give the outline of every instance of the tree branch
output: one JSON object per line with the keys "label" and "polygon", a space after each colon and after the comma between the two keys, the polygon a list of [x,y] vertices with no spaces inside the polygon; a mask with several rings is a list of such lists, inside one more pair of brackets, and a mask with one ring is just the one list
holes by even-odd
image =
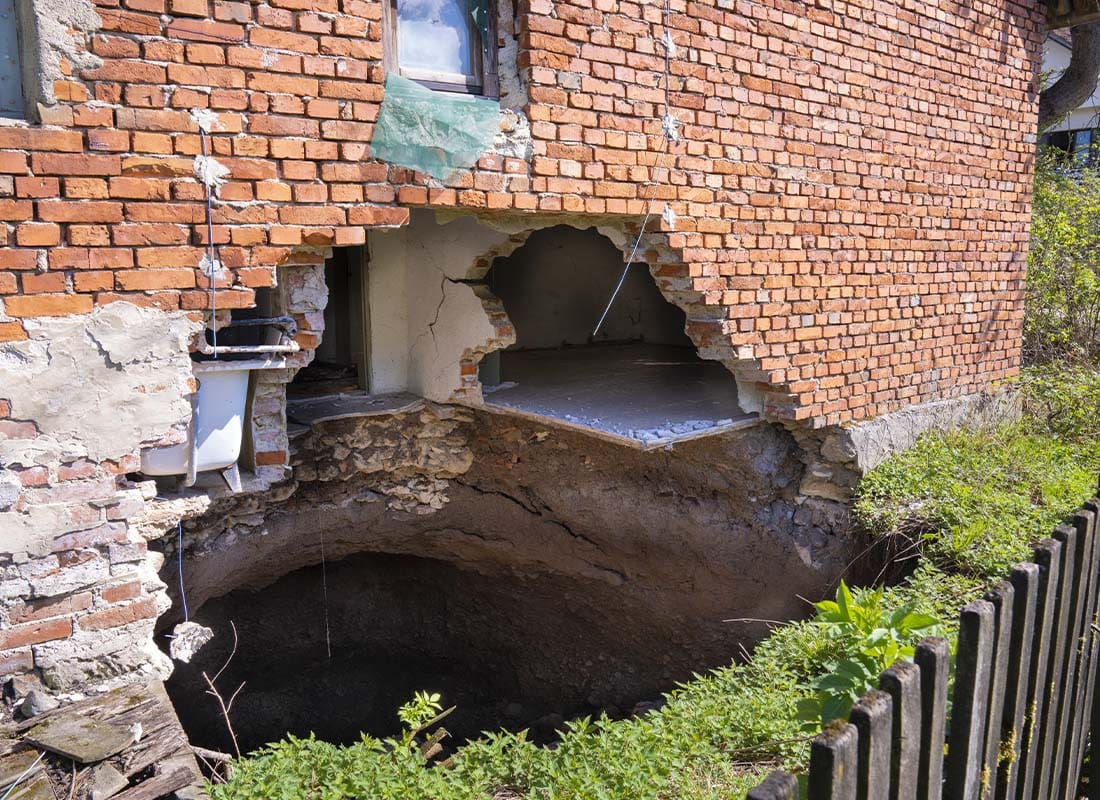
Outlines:
{"label": "tree branch", "polygon": [[1072,27],[1072,52],[1070,64],[1056,82],[1040,93],[1038,126],[1041,131],[1075,109],[1095,91],[1100,73],[1100,21]]}

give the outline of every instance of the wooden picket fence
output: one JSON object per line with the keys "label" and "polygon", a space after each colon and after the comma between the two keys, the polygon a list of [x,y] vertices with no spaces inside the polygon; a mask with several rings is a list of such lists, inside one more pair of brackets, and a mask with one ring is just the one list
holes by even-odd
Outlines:
{"label": "wooden picket fence", "polygon": [[[898,663],[882,674],[879,689],[870,691],[852,709],[848,723],[836,722],[813,740],[805,782],[807,800],[1056,800],[1077,798],[1081,775],[1088,756],[1090,795],[1100,800],[1100,695],[1094,694],[1100,650],[1100,602],[1100,507],[1095,499],[1034,548],[1034,561],[1015,566],[1008,579],[992,586],[984,597],[963,607],[956,656],[953,696],[949,714],[949,648],[944,639],[928,638],[917,646],[914,663]],[[799,782],[792,774],[777,770],[748,794],[749,800],[793,800],[799,796]]]}

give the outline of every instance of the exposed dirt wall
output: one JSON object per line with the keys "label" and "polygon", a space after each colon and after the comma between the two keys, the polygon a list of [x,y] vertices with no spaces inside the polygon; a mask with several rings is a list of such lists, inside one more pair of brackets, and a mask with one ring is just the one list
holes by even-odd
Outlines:
{"label": "exposed dirt wall", "polygon": [[[523,724],[548,711],[573,712],[654,696],[701,669],[727,663],[768,630],[759,624],[723,622],[732,617],[783,619],[803,614],[807,607],[797,596],[819,597],[841,573],[854,553],[843,505],[795,498],[804,467],[787,432],[768,425],[648,453],[479,411],[430,407],[410,414],[323,423],[298,442],[296,474],[303,479],[289,497],[261,508],[253,497],[241,509],[224,506],[185,524],[184,577],[193,616],[219,628],[225,642],[228,620],[238,616],[246,651],[232,680],[262,681],[250,719],[271,722],[272,702],[299,723],[312,705],[344,696],[343,679],[325,679],[331,671],[365,681],[357,722],[336,715],[332,735],[343,736],[341,725],[368,725],[370,708],[389,718],[401,698],[379,669],[407,680],[438,675],[443,683],[489,669],[499,704],[457,693],[474,706],[457,724],[467,732],[492,722],[500,704],[517,703],[525,708]],[[327,663],[318,634],[323,607],[319,600],[322,543],[330,570],[329,599],[338,663]],[[171,588],[179,583],[170,557],[162,575]],[[205,657],[216,667],[220,649]]]}

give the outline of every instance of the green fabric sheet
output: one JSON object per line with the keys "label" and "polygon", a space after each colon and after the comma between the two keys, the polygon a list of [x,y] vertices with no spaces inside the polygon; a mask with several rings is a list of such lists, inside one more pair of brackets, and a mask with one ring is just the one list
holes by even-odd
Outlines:
{"label": "green fabric sheet", "polygon": [[469,168],[490,148],[499,129],[499,101],[468,95],[434,91],[392,72],[386,80],[384,97],[371,144],[373,154],[375,158],[425,173],[444,181]]}

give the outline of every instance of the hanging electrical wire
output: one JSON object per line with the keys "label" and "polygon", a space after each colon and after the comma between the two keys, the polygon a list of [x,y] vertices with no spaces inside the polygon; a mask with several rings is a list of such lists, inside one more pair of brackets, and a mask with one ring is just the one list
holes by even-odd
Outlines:
{"label": "hanging electrical wire", "polygon": [[184,622],[189,622],[189,612],[185,588],[183,570],[183,538],[182,521],[177,521],[177,560],[178,578],[181,602],[184,618]]}
{"label": "hanging electrical wire", "polygon": [[[660,163],[665,156],[670,154],[670,145],[679,141],[680,136],[679,132],[680,122],[671,112],[670,91],[671,69],[671,59],[676,55],[676,46],[669,27],[670,11],[670,0],[664,0],[662,20],[664,31],[660,41],[664,51],[664,113],[661,118],[662,138],[661,150],[653,168],[652,176],[646,185],[650,190],[648,198],[645,197],[646,211],[631,250],[619,279],[592,333],[593,339],[597,336],[625,282],[643,239],[646,227],[653,213],[652,202],[656,192],[656,187],[662,183],[657,177],[661,172]],[[671,227],[675,222],[675,212],[667,205],[662,215],[664,222]],[[671,169],[671,164],[666,173],[666,180]]]}
{"label": "hanging electrical wire", "polygon": [[217,279],[220,266],[215,246],[212,221],[213,197],[216,191],[229,175],[229,170],[210,156],[209,138],[217,117],[207,109],[196,109],[190,114],[199,129],[202,154],[195,159],[194,169],[196,176],[205,186],[205,219],[207,235],[207,252],[200,264],[200,269],[208,280],[211,313],[210,320],[213,348],[213,358],[218,358],[217,343]]}
{"label": "hanging electrical wire", "polygon": [[[217,274],[212,221],[212,204],[213,188],[210,176],[204,182],[206,189],[206,223],[208,240],[207,245],[207,262],[205,271],[209,282],[209,291],[210,295],[212,343],[214,348],[213,358],[217,359],[217,323],[216,319],[217,303]],[[210,160],[208,149],[206,128],[200,125],[200,134],[203,159],[208,165]]]}

